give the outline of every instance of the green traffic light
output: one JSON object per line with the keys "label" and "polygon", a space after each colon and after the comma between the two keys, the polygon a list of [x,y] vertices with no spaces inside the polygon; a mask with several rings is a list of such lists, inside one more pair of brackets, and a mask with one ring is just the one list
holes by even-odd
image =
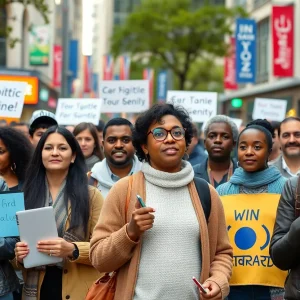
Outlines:
{"label": "green traffic light", "polygon": [[235,98],[231,100],[231,106],[235,108],[241,108],[243,104],[243,100],[239,98]]}

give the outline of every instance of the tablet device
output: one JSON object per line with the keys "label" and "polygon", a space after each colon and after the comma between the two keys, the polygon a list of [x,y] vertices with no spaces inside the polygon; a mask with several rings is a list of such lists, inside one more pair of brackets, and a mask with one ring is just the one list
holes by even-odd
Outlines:
{"label": "tablet device", "polygon": [[55,264],[60,262],[64,259],[57,257],[47,255],[49,254],[42,253],[37,250],[37,245],[38,241],[57,238],[58,234],[56,224],[53,208],[54,207],[50,206],[31,210],[20,211],[16,213],[18,228],[19,228],[20,240],[27,243],[30,250],[28,255],[24,258],[23,263],[25,268],[30,268],[44,265]]}

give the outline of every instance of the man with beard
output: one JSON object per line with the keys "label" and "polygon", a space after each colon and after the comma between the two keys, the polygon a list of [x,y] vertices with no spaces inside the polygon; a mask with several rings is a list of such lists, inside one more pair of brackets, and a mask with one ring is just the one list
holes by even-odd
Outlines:
{"label": "man with beard", "polygon": [[202,178],[216,188],[218,185],[225,183],[229,180],[237,166],[235,161],[231,157],[231,153],[236,143],[238,136],[238,129],[236,125],[229,117],[222,115],[218,115],[212,118],[205,124],[204,131],[205,147],[208,153],[208,158],[203,162],[195,166],[194,167],[195,176]]}
{"label": "man with beard", "polygon": [[96,186],[101,192],[104,198],[105,198],[111,188],[119,179],[135,173],[139,171],[141,167],[141,164],[135,155],[135,150],[132,141],[132,135],[133,125],[127,119],[121,118],[113,118],[105,126],[103,132],[103,147],[105,159],[95,164],[91,171],[89,182],[92,185]]}
{"label": "man with beard", "polygon": [[284,177],[288,178],[300,175],[300,118],[294,117],[288,117],[282,121],[278,130],[280,145],[282,153],[278,158],[268,164],[271,165],[276,166]]}

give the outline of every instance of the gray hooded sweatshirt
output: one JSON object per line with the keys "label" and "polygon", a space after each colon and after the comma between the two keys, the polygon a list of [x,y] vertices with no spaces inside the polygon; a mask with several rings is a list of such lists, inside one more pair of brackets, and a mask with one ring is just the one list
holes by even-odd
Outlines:
{"label": "gray hooded sweatshirt", "polygon": [[[91,171],[91,177],[97,180],[98,181],[97,186],[98,190],[100,191],[104,198],[105,199],[109,191],[114,184],[118,181],[118,177],[112,173],[108,165],[106,158],[102,160],[102,161],[95,164]],[[141,170],[141,166],[142,164],[135,155],[134,155],[132,168],[128,175],[131,175]]]}

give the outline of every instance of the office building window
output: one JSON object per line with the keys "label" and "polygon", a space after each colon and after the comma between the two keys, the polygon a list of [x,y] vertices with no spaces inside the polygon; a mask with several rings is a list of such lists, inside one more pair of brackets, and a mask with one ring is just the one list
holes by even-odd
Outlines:
{"label": "office building window", "polygon": [[6,39],[4,33],[6,29],[7,21],[7,17],[6,10],[5,8],[1,8],[0,11],[0,66],[6,66]]}
{"label": "office building window", "polygon": [[270,2],[270,0],[254,0],[254,1],[253,5],[254,3],[254,8],[258,8],[268,2]]}
{"label": "office building window", "polygon": [[256,51],[257,56],[256,75],[256,79],[257,83],[260,83],[265,82],[268,80],[269,70],[269,46],[270,30],[269,28],[270,24],[270,20],[271,19],[267,18],[257,24],[257,53]]}
{"label": "office building window", "polygon": [[240,6],[246,8],[247,4],[247,0],[235,0],[234,2],[234,6]]}

